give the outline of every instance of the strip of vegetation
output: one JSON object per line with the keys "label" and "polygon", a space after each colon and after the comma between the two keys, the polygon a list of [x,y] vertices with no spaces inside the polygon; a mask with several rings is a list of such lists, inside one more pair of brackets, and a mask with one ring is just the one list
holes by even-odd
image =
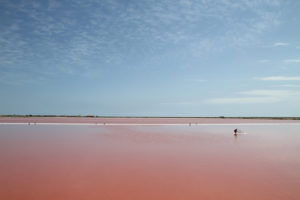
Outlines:
{"label": "strip of vegetation", "polygon": [[30,115],[32,114],[26,115],[22,115],[14,114],[12,115],[0,115],[0,117],[20,117],[24,118],[35,117],[66,117],[75,118],[73,117],[80,118],[200,118],[198,119],[205,118],[212,118],[227,119],[265,119],[284,120],[300,120],[300,117],[227,117],[223,116],[213,117],[190,117],[170,116],[156,116],[158,117],[152,116],[108,116],[88,115]]}

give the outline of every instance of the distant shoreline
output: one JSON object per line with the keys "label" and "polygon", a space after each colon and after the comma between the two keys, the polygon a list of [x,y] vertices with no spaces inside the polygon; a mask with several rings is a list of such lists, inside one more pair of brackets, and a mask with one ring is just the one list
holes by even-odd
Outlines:
{"label": "distant shoreline", "polygon": [[20,124],[24,123],[43,124],[97,124],[108,124],[127,124],[131,125],[138,124],[148,125],[147,124],[155,125],[182,124],[188,124],[192,125],[203,124],[244,124],[267,123],[271,124],[282,123],[300,123],[300,117],[131,117],[127,117],[111,116],[107,117],[101,116],[94,116],[90,115],[86,116],[57,116],[53,115],[49,116],[41,115],[33,115],[29,116],[23,115],[2,115],[0,118],[0,124]]}
{"label": "distant shoreline", "polygon": [[39,117],[37,118],[54,117],[58,117],[63,118],[61,117],[70,118],[139,118],[171,118],[169,119],[176,118],[185,118],[190,119],[188,118],[208,119],[262,119],[281,120],[300,120],[300,117],[253,117],[248,117],[244,116],[240,117],[235,117],[217,116],[213,117],[201,116],[108,116],[88,115],[0,115],[0,118],[8,117],[21,118],[30,118],[35,117],[33,118]]}

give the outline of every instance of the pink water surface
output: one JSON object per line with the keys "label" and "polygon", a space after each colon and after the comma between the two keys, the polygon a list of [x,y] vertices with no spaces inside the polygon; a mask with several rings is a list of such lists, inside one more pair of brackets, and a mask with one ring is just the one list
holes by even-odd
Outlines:
{"label": "pink water surface", "polygon": [[[261,125],[257,126],[243,125],[238,127],[232,125],[222,126],[121,126],[85,126],[25,125],[5,125],[1,124],[0,131],[0,199],[49,200],[75,200],[80,199],[131,200],[135,199],[152,200],[162,199],[166,200],[228,199],[268,199],[272,200],[281,199],[300,199],[300,125]],[[249,134],[233,136],[233,128],[238,128]]]}

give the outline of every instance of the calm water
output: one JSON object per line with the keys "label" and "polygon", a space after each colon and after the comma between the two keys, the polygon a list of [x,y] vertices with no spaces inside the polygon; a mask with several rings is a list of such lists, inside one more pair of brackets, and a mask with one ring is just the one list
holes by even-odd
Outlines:
{"label": "calm water", "polygon": [[[189,200],[212,199],[300,199],[300,125],[245,125],[173,126],[91,126],[37,125],[0,125],[0,199],[24,199],[37,200],[70,199],[74,200],[85,199],[126,200],[141,199],[145,200],[156,199]],[[233,136],[233,128],[239,128],[248,134]]]}

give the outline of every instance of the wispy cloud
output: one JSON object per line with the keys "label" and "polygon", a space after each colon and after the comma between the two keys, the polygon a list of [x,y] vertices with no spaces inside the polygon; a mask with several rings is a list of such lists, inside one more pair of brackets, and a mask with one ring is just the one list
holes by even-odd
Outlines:
{"label": "wispy cloud", "polygon": [[283,84],[278,86],[285,87],[296,88],[300,88],[300,85],[292,84]]}
{"label": "wispy cloud", "polygon": [[287,59],[283,61],[286,63],[299,63],[300,61],[300,59]]}
{"label": "wispy cloud", "polygon": [[300,76],[296,76],[292,77],[288,76],[269,76],[271,77],[267,77],[255,78],[254,79],[266,81],[296,81],[300,80]]}
{"label": "wispy cloud", "polygon": [[207,103],[218,104],[244,104],[261,103],[271,103],[278,102],[279,100],[278,98],[274,97],[237,97],[235,98],[216,98],[210,99],[206,101]]}
{"label": "wispy cloud", "polygon": [[275,47],[283,46],[287,46],[290,44],[288,43],[281,42],[277,42],[272,45]]}
{"label": "wispy cloud", "polygon": [[[125,7],[123,3],[108,0],[98,1],[93,0],[75,1],[71,7],[67,1],[50,0],[45,5],[34,1],[23,1],[19,4],[9,0],[2,4],[3,10],[1,17],[9,19],[10,28],[4,25],[0,26],[1,33],[0,40],[2,58],[10,61],[15,67],[24,68],[24,62],[28,62],[28,66],[32,65],[44,67],[69,65],[74,64],[73,72],[78,72],[95,67],[95,62],[102,66],[107,66],[109,62],[115,62],[110,65],[119,66],[129,57],[142,54],[146,56],[163,52],[171,45],[177,45],[184,49],[192,55],[198,56],[208,52],[221,51],[227,47],[252,45],[258,36],[278,24],[279,19],[280,1],[275,2],[267,0],[243,1],[206,1],[188,0],[178,1],[168,0],[156,1],[152,0],[146,1],[137,1],[133,3],[127,3]],[[252,18],[240,17],[238,23],[236,13],[245,11],[253,13]],[[208,25],[210,19],[221,26]],[[210,36],[207,31],[212,32],[216,35]],[[57,71],[61,70],[57,66]]]}
{"label": "wispy cloud", "polygon": [[237,93],[242,95],[244,95],[239,97],[219,98],[215,98],[209,99],[205,101],[206,103],[219,104],[249,104],[268,103],[272,103],[281,102],[298,99],[300,100],[300,91],[298,90],[252,90],[248,91],[244,91]]}
{"label": "wispy cloud", "polygon": [[61,6],[61,4],[57,1],[53,0],[49,0],[48,3],[48,8],[49,10],[54,9],[55,9]]}
{"label": "wispy cloud", "polygon": [[268,96],[272,97],[287,96],[295,96],[300,95],[300,91],[290,90],[250,90],[252,91],[248,91],[238,92],[241,94],[256,96]]}

